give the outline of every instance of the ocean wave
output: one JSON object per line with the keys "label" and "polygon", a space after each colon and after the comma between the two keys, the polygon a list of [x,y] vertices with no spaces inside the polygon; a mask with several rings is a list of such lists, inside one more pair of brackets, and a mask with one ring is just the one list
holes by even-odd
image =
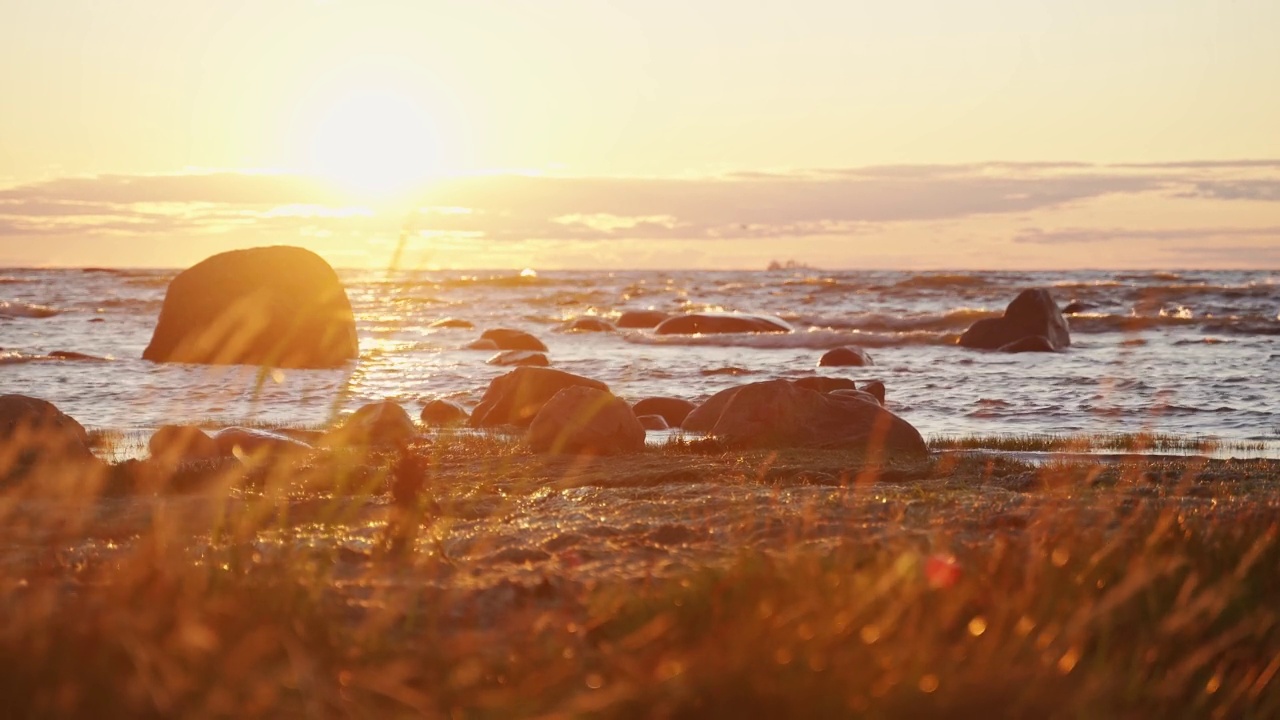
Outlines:
{"label": "ocean wave", "polygon": [[1069,320],[1070,332],[1093,333],[1120,332],[1133,332],[1166,327],[1197,325],[1203,321],[1190,317],[1175,315],[1146,315],[1138,316],[1132,315],[1083,313],[1072,315]]}
{"label": "ocean wave", "polygon": [[110,358],[99,357],[71,351],[53,351],[46,355],[30,354],[17,351],[0,353],[0,365],[16,365],[43,362],[109,362]]}
{"label": "ocean wave", "polygon": [[701,335],[654,335],[637,332],[621,333],[622,340],[635,344],[661,346],[744,347],[760,349],[830,349],[846,345],[852,345],[869,348],[954,344],[959,335],[955,333],[925,332],[880,333],[815,330],[810,332],[757,334],[748,333]]}
{"label": "ocean wave", "polygon": [[918,289],[936,289],[985,287],[991,285],[992,281],[980,275],[966,274],[942,274],[930,273],[917,275],[899,281],[892,287]]}
{"label": "ocean wave", "polygon": [[61,314],[61,310],[40,305],[16,302],[0,301],[0,318],[48,318]]}

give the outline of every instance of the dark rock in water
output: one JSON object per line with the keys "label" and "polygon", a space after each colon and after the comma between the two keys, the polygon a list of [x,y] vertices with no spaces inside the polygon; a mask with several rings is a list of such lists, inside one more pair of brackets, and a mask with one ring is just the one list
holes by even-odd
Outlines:
{"label": "dark rock in water", "polygon": [[498,344],[494,341],[489,339],[478,339],[465,346],[466,349],[477,350],[498,350],[499,348]]}
{"label": "dark rock in water", "polygon": [[565,325],[562,329],[567,332],[614,332],[618,329],[611,323],[598,317],[584,316],[575,319]]}
{"label": "dark rock in water", "polygon": [[53,351],[48,354],[49,358],[62,360],[77,361],[103,362],[107,362],[106,358],[99,357],[72,351]]}
{"label": "dark rock in water", "polygon": [[851,379],[820,376],[810,376],[791,380],[800,387],[822,393],[827,393],[839,390],[858,390],[856,383]]}
{"label": "dark rock in water", "polygon": [[474,324],[468,320],[449,317],[434,321],[427,326],[430,328],[456,328],[469,329],[474,328]]}
{"label": "dark rock in water", "polygon": [[655,328],[655,334],[715,334],[738,333],[785,333],[793,330],[788,324],[778,318],[767,316],[707,313],[694,313],[668,318]]}
{"label": "dark rock in water", "polygon": [[411,442],[417,435],[417,429],[407,412],[397,403],[390,401],[383,401],[362,406],[349,416],[343,419],[339,427],[325,437],[324,442],[333,447],[350,446],[399,446]]}
{"label": "dark rock in water", "polygon": [[655,327],[670,317],[669,313],[653,310],[639,310],[637,311],[626,311],[621,314],[616,324],[617,328],[640,329],[646,329]]}
{"label": "dark rock in water", "polygon": [[662,415],[636,415],[637,419],[646,431],[651,430],[658,431],[670,429],[670,425]]}
{"label": "dark rock in water", "polygon": [[425,425],[433,427],[442,427],[465,424],[469,415],[466,409],[455,403],[441,399],[436,399],[426,403],[421,411],[420,420]]}
{"label": "dark rock in water", "polygon": [[509,425],[526,426],[530,424],[544,404],[563,388],[577,386],[584,386],[607,392],[608,388],[605,384],[588,378],[549,368],[529,367],[520,367],[492,380],[480,403],[473,411],[468,423],[473,428]]}
{"label": "dark rock in water", "polygon": [[536,337],[524,331],[502,328],[486,330],[481,336],[481,340],[490,340],[496,343],[498,349],[505,350],[528,350],[545,352],[549,349]]}
{"label": "dark rock in water", "polygon": [[1012,353],[1035,352],[1056,352],[1056,349],[1048,339],[1042,336],[1028,336],[998,348],[999,352]]}
{"label": "dark rock in water", "polygon": [[1076,301],[1071,303],[1070,303],[1061,310],[1064,315],[1078,314],[1092,309],[1092,306],[1086,303]]}
{"label": "dark rock in water", "polygon": [[633,411],[637,416],[656,415],[663,417],[667,424],[671,427],[680,427],[690,412],[697,406],[693,403],[685,399],[670,397],[649,397],[636,402],[632,407]]}
{"label": "dark rock in water", "polygon": [[312,446],[289,437],[283,434],[262,430],[233,427],[221,429],[213,437],[221,456],[243,456],[262,457],[292,454],[302,455],[312,450]]}
{"label": "dark rock in water", "polygon": [[585,386],[571,386],[558,391],[540,410],[530,425],[526,440],[535,452],[573,454],[604,455],[637,452],[645,447],[645,430],[627,404],[607,391]]}
{"label": "dark rock in water", "polygon": [[886,388],[883,382],[878,380],[873,380],[865,383],[859,388],[862,391],[870,394],[876,398],[880,405],[884,405],[886,400]]}
{"label": "dark rock in water", "polygon": [[874,364],[868,353],[863,349],[851,346],[845,346],[830,350],[820,357],[818,366],[870,366]]}
{"label": "dark rock in water", "polygon": [[1054,350],[1060,350],[1070,346],[1070,339],[1068,325],[1049,292],[1043,289],[1029,289],[1021,292],[1007,308],[1003,317],[979,320],[975,323],[960,337],[958,344],[965,347],[980,349],[998,349],[1029,336],[1043,336]]}
{"label": "dark rock in water", "polygon": [[159,428],[149,439],[148,446],[151,458],[171,464],[211,459],[223,456],[216,442],[199,427],[167,425]]}
{"label": "dark rock in water", "polygon": [[91,466],[100,470],[103,464],[90,452],[88,435],[83,426],[48,402],[37,398],[14,394],[0,395],[0,479],[18,479],[32,471],[78,469]]}
{"label": "dark rock in water", "polygon": [[87,322],[94,323],[104,323],[106,319],[98,317],[96,317],[91,319]]}
{"label": "dark rock in water", "polygon": [[182,362],[208,364],[247,364],[289,368],[336,368],[359,355],[352,307],[336,273],[324,260],[310,251],[299,247],[277,246],[233,251],[215,255],[180,273],[169,285],[156,329],[142,358],[158,362]]}
{"label": "dark rock in water", "polygon": [[802,388],[787,380],[773,380],[740,386],[723,408],[708,433],[730,445],[742,447],[851,447],[873,453],[901,453],[927,456],[928,450],[919,432],[907,422],[873,402],[837,394],[823,394]]}
{"label": "dark rock in water", "polygon": [[526,366],[545,367],[551,365],[545,353],[525,350],[507,350],[488,359],[487,364],[505,366]]}

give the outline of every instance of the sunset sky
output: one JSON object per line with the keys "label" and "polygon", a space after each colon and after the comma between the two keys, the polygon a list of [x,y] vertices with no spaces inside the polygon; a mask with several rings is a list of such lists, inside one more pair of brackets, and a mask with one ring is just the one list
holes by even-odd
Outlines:
{"label": "sunset sky", "polygon": [[754,267],[790,258],[829,268],[1280,267],[1280,3],[1273,0],[969,0],[733,2],[726,0],[415,0],[220,0],[0,0],[0,265],[186,266],[218,250],[265,244],[307,245],[338,265],[384,265],[404,238],[403,264],[415,267],[506,268]]}

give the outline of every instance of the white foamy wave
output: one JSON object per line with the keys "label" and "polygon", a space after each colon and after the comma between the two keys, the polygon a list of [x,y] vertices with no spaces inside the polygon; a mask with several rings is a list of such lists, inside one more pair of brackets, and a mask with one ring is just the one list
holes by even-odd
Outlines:
{"label": "white foamy wave", "polygon": [[622,333],[622,339],[629,343],[658,346],[746,347],[761,349],[828,349],[849,345],[864,347],[896,347],[900,346],[954,344],[957,334],[926,332],[880,333],[852,331],[814,330],[808,332],[792,333],[736,333],[697,335],[655,335],[639,332]]}
{"label": "white foamy wave", "polygon": [[16,302],[0,301],[0,318],[46,318],[58,315],[61,311],[50,307],[39,305]]}

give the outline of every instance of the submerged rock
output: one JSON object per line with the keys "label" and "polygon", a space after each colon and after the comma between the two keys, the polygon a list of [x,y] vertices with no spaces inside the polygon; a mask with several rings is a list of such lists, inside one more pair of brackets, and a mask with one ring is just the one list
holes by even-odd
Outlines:
{"label": "submerged rock", "polygon": [[739,333],[785,333],[793,330],[788,324],[777,317],[739,314],[694,313],[668,318],[655,327],[655,333],[660,335],[671,334],[716,334]]}
{"label": "submerged rock", "polygon": [[649,415],[661,416],[670,427],[680,427],[688,415],[697,405],[689,401],[681,398],[667,397],[649,397],[637,401],[632,408],[637,417]]}
{"label": "submerged rock", "polygon": [[492,380],[481,401],[472,413],[468,425],[473,428],[509,425],[525,426],[529,425],[545,403],[565,387],[584,386],[607,392],[608,388],[604,383],[570,373],[549,368],[531,367],[520,367]]}
{"label": "submerged rock", "polygon": [[829,351],[822,355],[818,363],[819,367],[836,366],[870,366],[874,364],[870,356],[864,349],[851,346],[843,346]]}
{"label": "submerged rock", "polygon": [[563,331],[568,332],[615,332],[617,329],[613,324],[601,318],[589,316],[584,316],[575,319],[562,327]]}
{"label": "submerged rock", "polygon": [[487,364],[505,366],[526,366],[545,367],[551,365],[545,353],[525,350],[507,350],[488,359]]}
{"label": "submerged rock", "polygon": [[335,368],[358,356],[358,344],[351,304],[335,271],[321,257],[302,247],[277,246],[232,251],[215,255],[180,273],[170,284],[151,340],[142,357],[157,362],[181,362],[207,364],[247,364],[289,368]]}
{"label": "submerged rock", "polygon": [[746,447],[852,447],[872,453],[882,452],[927,455],[928,450],[919,432],[907,422],[883,408],[871,398],[845,397],[838,393],[824,394],[800,387],[787,380],[773,380],[740,386],[723,405],[708,433],[731,445]]}
{"label": "submerged rock", "polygon": [[453,402],[441,399],[434,399],[425,404],[420,415],[421,422],[425,425],[433,427],[444,427],[465,424],[469,416],[468,410]]}
{"label": "submerged rock", "polygon": [[1070,345],[1069,329],[1066,321],[1049,292],[1043,289],[1029,289],[1021,292],[1010,304],[1002,317],[978,320],[957,341],[961,346],[978,349],[998,349],[1029,337],[1042,336],[1053,351],[1062,350]]}
{"label": "submerged rock", "polygon": [[526,440],[535,452],[574,454],[603,455],[637,452],[643,449],[645,444],[645,430],[626,402],[604,390],[579,385],[565,388],[557,392],[540,410],[530,425]]}
{"label": "submerged rock", "polygon": [[544,352],[548,350],[544,343],[529,333],[518,330],[503,328],[486,330],[481,336],[481,340],[490,340],[496,344],[497,349],[506,350],[527,350]]}
{"label": "submerged rock", "polygon": [[655,310],[632,310],[622,312],[616,324],[617,328],[638,329],[647,329],[656,327],[671,316],[667,313]]}

